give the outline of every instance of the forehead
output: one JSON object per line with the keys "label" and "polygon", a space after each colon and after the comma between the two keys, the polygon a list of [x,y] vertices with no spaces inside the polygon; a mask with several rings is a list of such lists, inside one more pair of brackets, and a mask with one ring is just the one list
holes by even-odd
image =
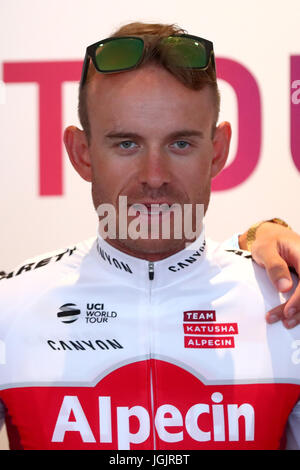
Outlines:
{"label": "forehead", "polygon": [[201,90],[194,90],[187,87],[165,69],[154,64],[149,64],[132,71],[110,74],[95,74],[88,85],[87,99],[88,111],[91,127],[94,120],[121,122],[125,120],[129,125],[133,120],[137,126],[137,121],[147,121],[149,125],[152,121],[154,126],[156,121],[160,126],[163,119],[169,121],[164,124],[169,126],[173,123],[176,127],[176,122],[182,120],[193,121],[209,128],[214,120],[214,103],[210,87],[205,87]]}

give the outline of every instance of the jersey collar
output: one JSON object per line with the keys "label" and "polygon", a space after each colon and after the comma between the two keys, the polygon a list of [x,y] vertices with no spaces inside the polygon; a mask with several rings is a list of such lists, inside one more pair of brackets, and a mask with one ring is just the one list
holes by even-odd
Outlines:
{"label": "jersey collar", "polygon": [[174,282],[178,279],[191,273],[199,267],[205,257],[206,251],[206,245],[204,228],[199,237],[184,249],[160,261],[151,262],[127,254],[117,249],[104,240],[98,235],[94,249],[95,255],[103,268],[109,271],[113,275],[122,276],[124,282],[129,282],[133,281],[137,284],[152,281],[159,282],[159,285],[166,283]]}

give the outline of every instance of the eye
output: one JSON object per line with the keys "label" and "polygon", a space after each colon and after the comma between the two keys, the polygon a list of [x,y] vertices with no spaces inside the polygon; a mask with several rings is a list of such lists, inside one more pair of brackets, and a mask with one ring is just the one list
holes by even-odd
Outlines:
{"label": "eye", "polygon": [[173,145],[178,148],[178,149],[183,150],[189,147],[191,145],[187,142],[182,140],[181,140],[174,142],[174,144]]}
{"label": "eye", "polygon": [[123,141],[120,143],[119,144],[120,148],[126,150],[134,148],[136,145],[133,141],[127,140],[128,141]]}

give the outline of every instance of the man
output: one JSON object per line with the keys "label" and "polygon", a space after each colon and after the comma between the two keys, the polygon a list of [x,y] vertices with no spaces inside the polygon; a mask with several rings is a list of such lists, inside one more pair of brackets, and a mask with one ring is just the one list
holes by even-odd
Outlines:
{"label": "man", "polygon": [[[5,406],[11,447],[35,449],[140,449],[278,448],[289,416],[288,446],[297,446],[297,408],[292,412],[299,396],[298,347],[299,329],[287,330],[280,324],[266,326],[264,315],[285,299],[270,285],[263,269],[253,265],[247,253],[233,254],[205,239],[204,229],[192,213],[192,232],[200,226],[201,232],[193,241],[184,234],[177,239],[173,224],[168,237],[149,237],[151,223],[161,227],[166,217],[176,219],[170,208],[177,204],[182,211],[186,205],[208,207],[211,180],[225,165],[232,131],[228,122],[217,125],[218,101],[212,45],[209,41],[185,35],[174,27],[136,24],[120,31],[115,36],[138,36],[129,40],[110,39],[89,47],[81,80],[80,111],[84,131],[71,127],[65,131],[65,142],[72,164],[82,177],[91,182],[94,205],[103,221],[102,206],[115,208],[117,233],[100,231],[102,236],[63,252],[57,252],[27,263],[2,284],[0,332],[3,339],[0,398]],[[137,217],[146,228],[145,237],[129,237]],[[127,223],[121,237],[120,221],[125,215]],[[126,197],[125,211],[119,204],[120,197]]]}

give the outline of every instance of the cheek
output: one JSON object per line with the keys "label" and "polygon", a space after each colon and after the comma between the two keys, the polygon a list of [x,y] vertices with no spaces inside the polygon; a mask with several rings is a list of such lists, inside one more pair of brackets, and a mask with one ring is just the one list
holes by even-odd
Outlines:
{"label": "cheek", "polygon": [[206,185],[210,181],[211,177],[211,158],[209,158],[205,155],[197,155],[196,157],[189,160],[183,161],[181,166],[177,168],[176,174],[182,182],[187,187],[194,188],[194,190],[201,189],[201,186]]}
{"label": "cheek", "polygon": [[188,196],[190,202],[196,204],[204,204],[205,208],[207,207],[210,194],[211,182],[211,162],[204,159],[200,160],[200,158],[195,165],[187,165],[182,171],[180,177],[181,183],[184,188]]}
{"label": "cheek", "polygon": [[133,178],[130,176],[132,172],[129,165],[122,161],[113,158],[108,155],[98,155],[98,158],[92,158],[92,188],[94,196],[97,201],[115,204],[118,201],[119,195],[125,192],[124,188],[127,188]]}

